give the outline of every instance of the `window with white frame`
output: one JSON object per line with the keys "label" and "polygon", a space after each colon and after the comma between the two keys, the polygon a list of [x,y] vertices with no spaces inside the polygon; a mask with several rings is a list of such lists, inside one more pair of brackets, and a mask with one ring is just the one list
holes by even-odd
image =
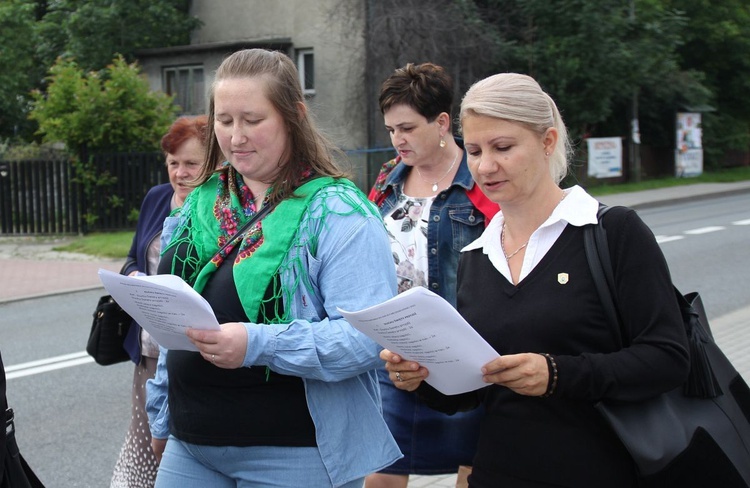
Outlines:
{"label": "window with white frame", "polygon": [[188,66],[168,67],[163,69],[164,92],[174,96],[174,103],[180,107],[180,113],[183,115],[195,115],[205,113],[206,108],[205,101],[205,82],[203,65],[192,65]]}
{"label": "window with white frame", "polygon": [[301,86],[305,95],[315,95],[315,74],[313,49],[297,49],[297,65],[299,73]]}

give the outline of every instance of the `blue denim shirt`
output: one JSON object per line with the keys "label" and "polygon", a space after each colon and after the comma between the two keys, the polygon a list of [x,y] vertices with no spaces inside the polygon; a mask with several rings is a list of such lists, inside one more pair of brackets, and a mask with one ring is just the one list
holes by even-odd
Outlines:
{"label": "blue denim shirt", "polygon": [[[309,286],[299,286],[290,303],[285,303],[295,320],[284,325],[245,323],[249,342],[243,366],[264,365],[279,373],[301,377],[304,383],[307,403],[316,431],[317,444],[333,486],[338,486],[386,467],[402,456],[382,416],[380,392],[375,369],[383,365],[378,355],[382,348],[344,320],[336,307],[353,312],[382,302],[396,295],[396,278],[388,240],[382,220],[375,215],[352,212],[351,203],[370,205],[361,193],[349,188],[345,197],[334,194],[327,196],[323,206],[317,198],[312,201],[300,227],[302,233],[311,230],[319,235],[317,249],[308,246],[306,234],[296,241],[303,250],[304,259],[292,261],[295,265],[281,275],[282,282],[291,288],[292,281],[309,276]],[[168,352],[162,348],[155,378],[147,382],[147,408],[152,435],[156,438],[169,437],[168,418],[166,357]],[[163,235],[176,228],[172,219],[189,217],[189,208],[183,207],[182,215],[166,219]],[[324,205],[329,211],[321,220],[319,212]],[[307,219],[314,219],[312,227],[307,225]],[[292,249],[289,256],[299,255]]]}
{"label": "blue denim shirt", "polygon": [[[485,216],[471,203],[466,192],[473,187],[474,183],[468,168],[465,152],[451,186],[436,195],[430,209],[427,239],[428,243],[428,288],[442,297],[456,307],[457,266],[461,249],[479,237],[484,230]],[[404,183],[411,168],[402,162],[393,168],[386,180],[384,190],[389,189],[386,198],[379,204],[381,216],[384,216],[391,212],[402,196]]]}

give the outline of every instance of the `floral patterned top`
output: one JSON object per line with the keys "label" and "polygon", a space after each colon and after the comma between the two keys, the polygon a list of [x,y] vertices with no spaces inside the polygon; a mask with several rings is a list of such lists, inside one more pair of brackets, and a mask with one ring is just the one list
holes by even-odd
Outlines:
{"label": "floral patterned top", "polygon": [[385,216],[384,220],[391,243],[391,247],[398,280],[398,294],[416,286],[427,286],[428,280],[428,248],[427,235],[428,219],[433,198],[429,197],[412,197],[402,194],[391,212]]}

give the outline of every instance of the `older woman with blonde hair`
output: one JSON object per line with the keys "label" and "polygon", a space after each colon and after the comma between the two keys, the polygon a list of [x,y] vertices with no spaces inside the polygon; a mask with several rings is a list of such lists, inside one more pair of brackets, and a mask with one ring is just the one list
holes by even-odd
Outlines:
{"label": "older woman with blonde hair", "polygon": [[473,487],[633,487],[639,484],[633,463],[623,445],[593,407],[599,400],[641,401],[683,384],[689,369],[686,337],[667,265],[653,234],[634,211],[623,208],[611,209],[602,222],[608,233],[622,322],[633,338],[631,344],[622,348],[619,330],[609,323],[590,272],[583,244],[583,226],[597,223],[598,202],[577,185],[563,190],[559,185],[566,173],[569,150],[566,130],[555,103],[530,76],[503,72],[473,84],[463,99],[460,117],[470,171],[483,192],[502,207],[480,238],[462,250],[458,278],[458,311],[501,355],[481,368],[487,387],[463,395],[444,396],[423,382],[430,372],[420,365],[385,350],[380,354],[396,387],[416,393],[431,406],[448,413],[484,406],[485,411],[469,485]]}

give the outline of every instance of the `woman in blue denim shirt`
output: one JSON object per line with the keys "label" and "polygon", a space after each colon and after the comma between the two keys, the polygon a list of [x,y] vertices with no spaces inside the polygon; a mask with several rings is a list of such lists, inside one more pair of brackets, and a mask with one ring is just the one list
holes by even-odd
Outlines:
{"label": "woman in blue denim shirt", "polygon": [[[460,250],[478,237],[499,207],[484,196],[474,183],[468,169],[461,140],[451,135],[452,80],[440,66],[426,63],[419,65],[409,64],[397,70],[382,84],[380,106],[391,141],[398,154],[396,158],[384,164],[369,197],[377,204],[388,229],[400,293],[415,286],[424,286],[456,306],[456,275]],[[477,439],[479,414],[474,412],[449,416],[431,410],[413,395],[395,388],[382,368],[379,372],[385,418],[405,457],[390,466],[367,478],[366,488],[406,488],[409,474],[431,475],[458,472],[460,466],[471,466]],[[468,469],[461,469],[457,486],[463,486]]]}
{"label": "woman in blue denim shirt", "polygon": [[[155,455],[163,453],[156,480],[156,488],[216,488],[246,486],[362,488],[365,476],[394,462],[401,454],[381,415],[377,373],[379,346],[344,320],[339,310],[359,310],[387,300],[396,293],[388,239],[377,210],[336,165],[333,146],[315,127],[307,111],[294,62],[283,53],[258,49],[237,51],[223,61],[216,72],[209,101],[208,156],[196,188],[189,195],[179,214],[169,219],[163,232],[173,234],[160,259],[158,273],[179,275],[207,300],[222,327],[216,331],[190,329],[187,333],[196,350],[161,350],[155,379],[147,383],[147,408]],[[214,165],[225,157],[229,163],[216,170]],[[368,266],[356,266],[367,255]],[[267,212],[261,221],[250,220]]]}

